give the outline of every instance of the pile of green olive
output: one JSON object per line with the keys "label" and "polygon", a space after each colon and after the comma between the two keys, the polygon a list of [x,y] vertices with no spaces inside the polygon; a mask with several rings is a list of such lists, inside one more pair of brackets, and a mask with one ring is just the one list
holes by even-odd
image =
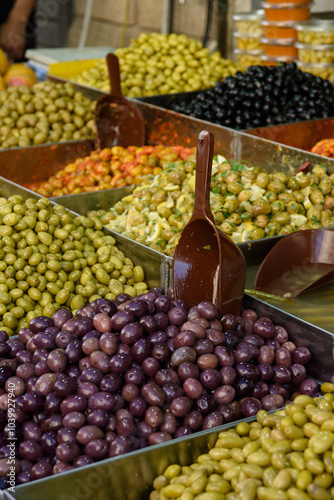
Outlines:
{"label": "pile of green olive", "polygon": [[[153,34],[142,33],[137,39],[133,39],[129,46],[117,49],[115,53],[119,59],[122,94],[132,98],[146,96],[193,91],[211,87],[229,75],[234,75],[238,71],[244,71],[245,68],[229,59],[223,58],[218,51],[211,54],[208,49],[203,47],[202,43],[185,35],[152,33]],[[105,60],[97,61],[93,67],[74,78],[75,82],[109,91],[109,82],[107,68]]]}
{"label": "pile of green olive", "polygon": [[60,306],[67,307],[72,311],[76,311],[92,300],[102,297],[113,300],[119,293],[126,293],[133,297],[147,290],[143,268],[136,266],[115,245],[116,241],[111,235],[103,234],[101,221],[97,218],[89,219],[83,216],[76,216],[60,205],[52,205],[48,199],[28,199],[24,202],[22,196],[14,195],[7,200],[1,199],[0,212],[0,330],[4,330],[10,335],[27,326],[33,318],[41,315],[51,317]]}
{"label": "pile of green olive", "polygon": [[34,87],[22,86],[13,86],[0,92],[0,148],[23,147],[45,143],[61,142],[71,140],[79,140],[93,137],[95,133],[95,124],[94,115],[95,103],[78,91],[69,83],[56,83],[49,81],[35,83]]}

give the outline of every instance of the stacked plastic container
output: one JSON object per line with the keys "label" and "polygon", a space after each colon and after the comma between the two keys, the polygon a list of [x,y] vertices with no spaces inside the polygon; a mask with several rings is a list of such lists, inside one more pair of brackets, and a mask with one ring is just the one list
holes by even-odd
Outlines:
{"label": "stacked plastic container", "polygon": [[240,64],[246,68],[252,65],[261,64],[261,57],[263,53],[263,42],[262,44],[263,32],[262,24],[264,11],[262,9],[251,13],[242,13],[233,15],[234,29],[233,35],[234,37],[234,59]]}
{"label": "stacked plastic container", "polygon": [[297,30],[296,26],[298,22],[309,20],[311,15],[310,11],[311,3],[305,3],[305,0],[272,0],[272,2],[266,2],[262,4],[264,12],[264,17],[262,24],[264,35],[262,40],[263,44],[263,48],[262,63],[266,65],[276,65],[280,62],[284,62],[288,63],[297,60],[298,54],[298,50],[296,46],[297,36]]}
{"label": "stacked plastic container", "polygon": [[296,47],[298,51],[298,55],[297,66],[303,71],[308,72],[320,77],[328,80],[334,83],[334,20],[322,20],[314,19],[309,21],[296,24],[297,34],[297,40]]}

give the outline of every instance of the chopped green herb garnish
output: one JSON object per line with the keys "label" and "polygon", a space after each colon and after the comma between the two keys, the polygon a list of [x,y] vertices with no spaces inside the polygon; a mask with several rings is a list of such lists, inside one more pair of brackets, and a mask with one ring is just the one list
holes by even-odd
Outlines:
{"label": "chopped green herb garnish", "polygon": [[240,172],[244,171],[246,167],[242,164],[238,162],[234,162],[232,166],[232,170],[235,172]]}

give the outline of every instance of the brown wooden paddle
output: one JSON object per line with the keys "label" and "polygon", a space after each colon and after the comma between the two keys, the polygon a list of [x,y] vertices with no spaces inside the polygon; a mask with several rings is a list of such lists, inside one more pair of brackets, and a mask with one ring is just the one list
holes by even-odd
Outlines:
{"label": "brown wooden paddle", "polygon": [[95,143],[97,149],[101,149],[118,145],[125,147],[130,146],[140,146],[144,145],[145,139],[145,129],[143,117],[137,107],[129,100],[122,95],[120,81],[119,61],[116,55],[109,53],[106,57],[111,90],[110,94],[101,97],[97,100],[95,112],[95,121],[97,129],[97,135]]}
{"label": "brown wooden paddle", "polygon": [[210,189],[214,139],[213,134],[203,130],[199,135],[197,146],[195,194],[193,215],[183,230],[175,250],[173,265],[173,285],[175,298],[181,298],[185,300],[190,308],[202,301],[209,301],[214,303],[221,314],[229,313],[240,314],[241,310],[245,284],[246,266],[244,256],[236,244],[216,227],[210,207]]}

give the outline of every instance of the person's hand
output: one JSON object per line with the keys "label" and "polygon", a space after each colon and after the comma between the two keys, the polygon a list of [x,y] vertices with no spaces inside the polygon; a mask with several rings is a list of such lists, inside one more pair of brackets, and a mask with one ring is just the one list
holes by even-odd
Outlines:
{"label": "person's hand", "polygon": [[23,58],[25,49],[25,30],[26,26],[24,22],[20,21],[16,21],[9,19],[3,23],[0,28],[0,46],[8,55],[13,61],[19,60]]}

